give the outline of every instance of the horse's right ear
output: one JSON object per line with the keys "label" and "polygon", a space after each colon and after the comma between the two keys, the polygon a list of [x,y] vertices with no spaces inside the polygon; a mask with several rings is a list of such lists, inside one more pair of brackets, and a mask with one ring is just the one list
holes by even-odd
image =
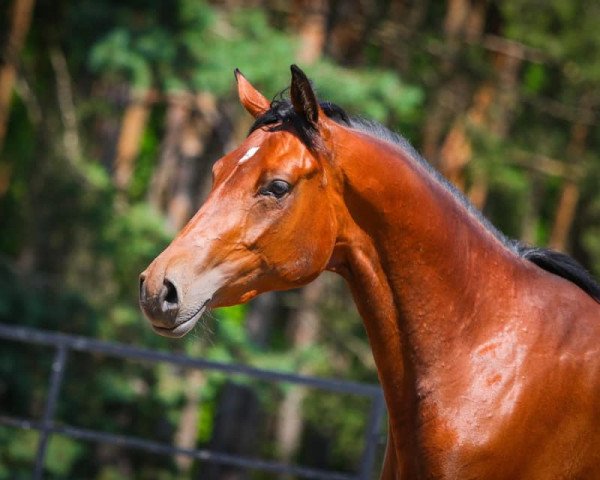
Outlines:
{"label": "horse's right ear", "polygon": [[266,112],[270,107],[270,103],[264,95],[263,95],[251,85],[249,81],[244,76],[237,67],[234,72],[237,84],[239,98],[241,103],[244,107],[252,116],[256,118]]}

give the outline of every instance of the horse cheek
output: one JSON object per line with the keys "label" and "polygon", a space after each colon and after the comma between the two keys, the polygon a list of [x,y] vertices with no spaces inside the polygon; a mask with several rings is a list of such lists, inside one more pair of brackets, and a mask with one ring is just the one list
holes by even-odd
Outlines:
{"label": "horse cheek", "polygon": [[311,274],[315,276],[321,273],[326,267],[332,254],[334,248],[336,235],[336,224],[333,216],[322,214],[317,216],[317,221],[312,231],[308,235],[308,243],[306,246],[307,256],[311,258],[310,264]]}

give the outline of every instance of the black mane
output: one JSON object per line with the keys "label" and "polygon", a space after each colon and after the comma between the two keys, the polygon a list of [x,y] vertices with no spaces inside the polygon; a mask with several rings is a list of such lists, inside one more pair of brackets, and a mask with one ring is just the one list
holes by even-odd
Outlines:
{"label": "black mane", "polygon": [[[348,115],[342,108],[330,102],[320,102],[321,108],[329,118],[340,124],[367,134],[375,138],[397,145],[413,159],[421,164],[439,182],[491,233],[508,248],[520,257],[530,261],[545,270],[571,281],[600,303],[600,285],[577,261],[565,254],[547,249],[528,246],[516,240],[509,239],[503,234],[452,184],[416,151],[404,137],[390,130],[378,122]],[[281,93],[272,102],[269,110],[257,118],[251,127],[249,133],[264,127],[272,131],[287,130],[294,132],[309,149],[320,149],[318,132],[295,111],[290,101]]]}

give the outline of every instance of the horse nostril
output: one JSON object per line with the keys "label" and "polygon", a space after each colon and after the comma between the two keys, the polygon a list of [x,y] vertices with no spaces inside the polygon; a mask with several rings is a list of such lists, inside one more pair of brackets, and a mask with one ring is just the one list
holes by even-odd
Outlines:
{"label": "horse nostril", "polygon": [[159,298],[162,310],[166,312],[167,311],[172,310],[178,308],[178,297],[177,290],[174,284],[169,280],[165,278],[163,284],[163,286],[159,295]]}
{"label": "horse nostril", "polygon": [[146,300],[146,289],[144,285],[145,279],[145,275],[141,274],[139,278],[139,298],[142,303]]}

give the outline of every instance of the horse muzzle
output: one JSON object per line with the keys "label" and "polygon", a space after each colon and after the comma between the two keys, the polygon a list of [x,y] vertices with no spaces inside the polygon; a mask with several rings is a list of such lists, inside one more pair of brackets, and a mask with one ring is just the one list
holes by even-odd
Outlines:
{"label": "horse muzzle", "polygon": [[208,299],[198,307],[190,311],[186,311],[180,307],[180,295],[176,283],[165,277],[159,285],[153,285],[147,281],[147,275],[145,272],[140,275],[139,296],[139,304],[144,314],[149,320],[154,331],[164,336],[171,337],[181,337],[191,330],[204,312],[208,303]]}

